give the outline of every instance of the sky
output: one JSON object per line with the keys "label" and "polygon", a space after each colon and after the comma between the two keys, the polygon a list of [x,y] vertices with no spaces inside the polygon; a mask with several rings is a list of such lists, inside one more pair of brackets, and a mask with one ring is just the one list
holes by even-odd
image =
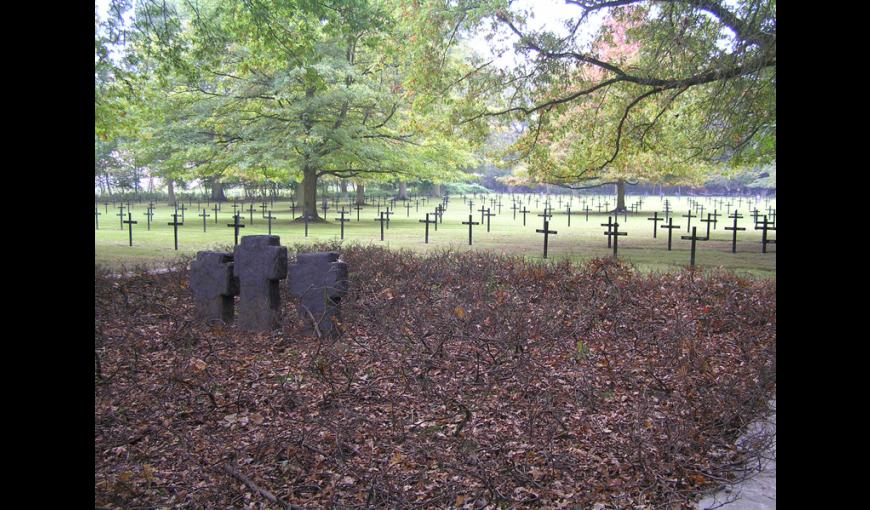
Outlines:
{"label": "sky", "polygon": [[[528,12],[527,29],[537,31],[545,28],[561,36],[567,35],[569,31],[565,23],[577,17],[583,10],[578,6],[567,4],[562,0],[518,0],[512,4],[512,12]],[[517,36],[502,24],[499,29],[496,38],[489,42],[485,38],[487,31],[478,32],[476,36],[469,40],[469,44],[486,60],[496,58],[494,64],[502,68],[510,68],[515,66],[520,58],[512,49],[513,44],[518,40]],[[588,20],[578,30],[579,42],[587,42],[602,24],[603,16],[600,12],[589,16]],[[492,50],[493,46],[499,50],[508,49],[498,58]]]}

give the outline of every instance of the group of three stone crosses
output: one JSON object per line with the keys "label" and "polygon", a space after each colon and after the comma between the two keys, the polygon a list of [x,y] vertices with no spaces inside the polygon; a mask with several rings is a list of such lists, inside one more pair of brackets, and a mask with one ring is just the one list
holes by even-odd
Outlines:
{"label": "group of three stone crosses", "polygon": [[239,295],[239,310],[237,322],[240,328],[251,331],[268,331],[280,327],[281,319],[279,281],[289,276],[289,290],[298,300],[297,309],[307,330],[325,334],[333,331],[332,318],[338,316],[340,299],[348,290],[348,269],[346,263],[338,260],[338,252],[299,253],[297,263],[288,265],[288,250],[280,244],[279,237],[270,235],[244,236],[232,253],[200,251],[191,265],[190,287],[194,296],[197,318],[210,323],[215,321],[234,322],[234,296]]}

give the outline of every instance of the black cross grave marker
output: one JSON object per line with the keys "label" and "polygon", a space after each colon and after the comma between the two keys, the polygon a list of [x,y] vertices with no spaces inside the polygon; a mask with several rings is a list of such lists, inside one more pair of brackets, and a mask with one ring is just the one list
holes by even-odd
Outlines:
{"label": "black cross grave marker", "polygon": [[522,210],[520,211],[523,215],[523,226],[526,226],[526,214],[532,211],[527,210],[525,206],[524,206]]}
{"label": "black cross grave marker", "polygon": [[384,216],[384,212],[380,212],[379,214],[379,218],[375,218],[374,221],[379,221],[380,223],[380,240],[383,241],[384,239],[384,225],[385,221],[387,221]]}
{"label": "black cross grave marker", "polygon": [[250,222],[253,226],[254,222],[253,218],[253,214],[254,208],[253,203],[252,201],[249,205],[248,212],[249,210],[249,216]]}
{"label": "black cross grave marker", "polygon": [[216,225],[218,222],[218,213],[220,209],[219,206],[219,205],[216,201],[216,203],[213,209],[212,209],[214,213],[214,218]]}
{"label": "black cross grave marker", "polygon": [[755,226],[755,230],[759,230],[759,224],[761,225],[762,235],[762,253],[766,253],[766,248],[767,244],[774,244],[777,242],[774,240],[769,240],[767,237],[767,232],[770,230],[776,230],[776,227],[774,227],[772,222],[768,222],[767,215],[763,215],[763,222],[756,222]]}
{"label": "black cross grave marker", "polygon": [[431,223],[435,223],[437,229],[437,220],[431,221],[429,219],[429,213],[426,213],[426,219],[424,220],[419,220],[417,221],[425,223],[425,243],[428,244],[429,234],[429,224]]}
{"label": "black cross grave marker", "polygon": [[120,211],[117,215],[119,216],[120,220],[120,228],[123,229],[124,221],[123,219],[125,207],[123,203],[119,206]]}
{"label": "black cross grave marker", "polygon": [[690,208],[687,215],[682,215],[682,217],[686,217],[688,218],[687,231],[690,227],[691,229],[691,218],[696,217],[698,216],[696,215],[692,215],[692,212]]}
{"label": "black cross grave marker", "polygon": [[174,226],[174,242],[175,250],[178,251],[178,226],[183,225],[183,222],[178,224],[178,217],[177,213],[173,213],[173,222],[166,224]]}
{"label": "black cross grave marker", "polygon": [[695,265],[696,241],[705,241],[709,238],[701,238],[696,236],[696,227],[692,227],[692,236],[681,236],[681,239],[686,240],[691,240],[691,246],[690,267],[694,267]]}
{"label": "black cross grave marker", "polygon": [[240,223],[240,215],[236,213],[233,217],[235,222],[232,224],[227,224],[228,227],[234,227],[234,246],[238,245],[239,228],[245,228],[245,225]]}
{"label": "black cross grave marker", "polygon": [[611,237],[612,227],[616,224],[612,222],[612,220],[611,216],[608,216],[608,222],[604,224],[600,224],[601,226],[605,226],[609,229],[605,233],[608,237],[608,248],[612,248],[612,241]]}
{"label": "black cross grave marker", "polygon": [[181,212],[182,224],[185,220],[185,213],[186,209],[183,202],[182,202],[181,206],[179,209]]}
{"label": "black cross grave marker", "polygon": [[154,215],[153,209],[151,205],[149,203],[149,207],[144,214],[146,216],[147,220],[147,228],[149,232],[150,230],[150,226],[152,218]]}
{"label": "black cross grave marker", "polygon": [[613,257],[616,258],[618,249],[618,236],[627,236],[627,232],[619,232],[618,229],[619,224],[617,222],[613,222],[613,231],[608,230],[605,234],[610,240],[610,236],[613,236]]}
{"label": "black cross grave marker", "polygon": [[493,216],[497,216],[495,215],[497,214],[491,213],[489,208],[487,208],[486,211],[485,215],[487,220],[487,232],[490,232],[490,218]]}
{"label": "black cross grave marker", "polygon": [[481,223],[477,222],[473,222],[473,215],[469,213],[469,218],[468,222],[462,222],[462,224],[467,224],[469,227],[469,245],[472,245],[472,231],[473,225],[478,225]]}
{"label": "black cross grave marker", "polygon": [[710,225],[713,221],[711,218],[712,214],[708,212],[707,214],[707,218],[705,219],[702,218],[700,221],[706,223],[706,238],[709,239],[710,233]]}
{"label": "black cross grave marker", "polygon": [[98,231],[99,229],[99,222],[98,218],[100,214],[101,215],[103,214],[98,212],[98,206],[95,206],[95,226]]}
{"label": "black cross grave marker", "polygon": [[571,223],[571,210],[570,205],[566,206],[566,207],[568,222],[568,227],[570,227]]}
{"label": "black cross grave marker", "polygon": [[268,210],[268,216],[265,216],[265,219],[267,219],[268,225],[268,235],[272,235],[271,229],[272,221],[273,220],[278,218],[272,215],[272,209]]}
{"label": "black cross grave marker", "polygon": [[725,227],[725,230],[733,230],[732,239],[732,253],[736,253],[737,230],[746,230],[746,227],[737,227],[737,222],[738,218],[743,218],[743,216],[739,214],[736,208],[733,215],[727,216],[734,219],[733,227]]}
{"label": "black cross grave marker", "polygon": [[199,216],[203,218],[203,232],[206,232],[206,218],[211,216],[211,215],[206,213],[206,209],[204,208],[203,207],[202,211],[203,212],[197,216]]}
{"label": "black cross grave marker", "polygon": [[712,216],[713,227],[715,231],[718,221],[718,217],[721,216],[717,211],[717,209],[714,209],[714,212],[709,216]]}
{"label": "black cross grave marker", "polygon": [[335,220],[340,222],[340,239],[344,240],[344,224],[346,221],[350,221],[351,220],[345,218],[345,214],[350,211],[345,211],[344,206],[340,211],[338,211],[341,216],[340,218],[334,218]]}
{"label": "black cross grave marker", "polygon": [[516,201],[514,201],[511,209],[513,210],[513,220],[517,219],[516,218],[516,213],[518,209]]}
{"label": "black cross grave marker", "polygon": [[660,221],[664,221],[664,218],[659,218],[657,215],[657,211],[656,211],[653,218],[646,218],[650,221],[654,221],[654,228],[653,232],[654,234],[654,238],[658,237],[657,236],[657,227],[658,227],[657,223]]}
{"label": "black cross grave marker", "polygon": [[545,237],[544,238],[544,243],[543,258],[546,259],[548,251],[548,236],[551,234],[556,235],[558,231],[553,231],[549,230],[549,223],[545,218],[544,223],[544,229],[536,229],[536,233],[543,233]]}
{"label": "black cross grave marker", "polygon": [[128,211],[128,220],[122,222],[128,224],[129,230],[129,246],[132,246],[132,225],[138,223],[137,221],[133,221],[132,219],[132,215],[133,214]]}

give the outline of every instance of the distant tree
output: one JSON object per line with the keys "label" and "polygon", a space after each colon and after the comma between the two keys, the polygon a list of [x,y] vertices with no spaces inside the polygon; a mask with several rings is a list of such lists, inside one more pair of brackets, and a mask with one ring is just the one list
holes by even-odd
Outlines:
{"label": "distant tree", "polygon": [[[566,37],[549,29],[533,30],[526,25],[527,13],[512,12],[506,2],[496,0],[477,4],[475,20],[468,28],[504,28],[515,37],[514,49],[529,60],[512,71],[504,71],[503,87],[493,89],[505,101],[501,107],[490,106],[468,117],[467,122],[483,122],[492,117],[525,121],[529,129],[514,147],[528,163],[528,176],[540,182],[550,182],[577,189],[613,182],[621,191],[627,182],[683,179],[687,182],[702,182],[704,172],[719,164],[745,165],[769,162],[775,158],[776,124],[776,16],[774,0],[741,0],[726,4],[717,1],[677,0],[654,2],[641,0],[565,1],[576,13]],[[597,13],[605,13],[607,19],[591,42],[583,42],[583,29]]]}

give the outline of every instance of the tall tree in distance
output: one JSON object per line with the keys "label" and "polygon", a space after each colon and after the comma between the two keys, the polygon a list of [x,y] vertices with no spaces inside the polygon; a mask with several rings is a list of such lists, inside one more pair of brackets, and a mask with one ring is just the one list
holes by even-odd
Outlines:
{"label": "tall tree in distance", "polygon": [[399,2],[353,0],[324,2],[255,0],[240,3],[228,0],[177,4],[147,0],[138,5],[134,22],[140,38],[133,50],[142,61],[149,61],[154,80],[178,107],[167,113],[174,121],[153,126],[168,140],[186,140],[173,149],[173,159],[187,161],[181,166],[217,183],[228,176],[251,178],[263,174],[301,180],[302,213],[317,221],[317,181],[326,176],[342,179],[381,180],[458,177],[472,161],[468,139],[453,136],[445,117],[449,110],[416,108],[417,96],[404,85],[413,78],[413,56],[406,48],[404,33],[408,26]]}
{"label": "tall tree in distance", "polygon": [[[776,121],[776,21],[774,0],[744,0],[726,4],[715,1],[677,0],[654,2],[640,0],[582,1],[566,0],[567,8],[576,13],[566,33],[528,28],[526,13],[512,11],[506,2],[494,1],[482,4],[489,14],[479,16],[512,35],[516,52],[527,60],[505,76],[508,86],[496,91],[504,102],[499,108],[490,106],[468,117],[466,122],[483,122],[494,117],[524,122],[528,129],[513,148],[527,163],[531,178],[578,189],[612,182],[621,190],[625,183],[641,179],[656,182],[666,178],[697,183],[706,168],[718,164],[742,165],[768,162],[775,159]],[[589,42],[579,37],[594,15],[604,13],[607,20]]]}

